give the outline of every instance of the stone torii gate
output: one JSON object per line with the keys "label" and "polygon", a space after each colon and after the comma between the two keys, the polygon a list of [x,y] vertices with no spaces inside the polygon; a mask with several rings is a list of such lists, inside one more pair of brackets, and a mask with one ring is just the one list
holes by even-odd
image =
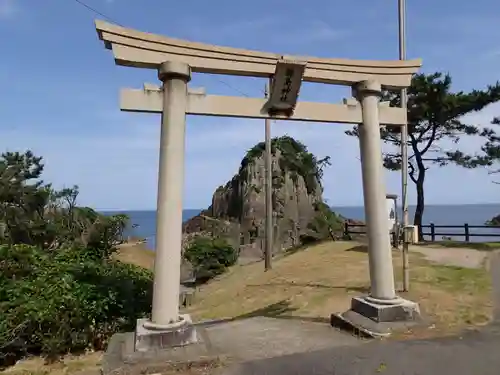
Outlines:
{"label": "stone torii gate", "polygon": [[[418,304],[398,298],[395,292],[391,248],[387,234],[386,191],[385,187],[380,136],[380,125],[402,126],[407,122],[405,109],[391,107],[380,101],[382,88],[399,89],[409,86],[412,76],[421,66],[421,60],[401,61],[367,61],[305,57],[288,57],[277,54],[239,49],[185,41],[138,31],[97,20],[96,27],[99,37],[112,52],[117,65],[140,68],[156,69],[163,86],[144,84],[143,89],[122,89],[120,103],[122,111],[162,113],[157,210],[157,230],[154,275],[154,287],[151,320],[138,320],[135,350],[143,351],[153,347],[179,346],[197,341],[196,332],[189,316],[179,314],[179,292],[181,255],[185,141],[185,115],[223,116],[261,119],[265,118],[330,123],[359,124],[364,202],[369,245],[368,249],[371,290],[369,296],[353,298],[350,314],[341,316],[352,323],[363,326],[363,318],[356,323],[355,315],[368,318],[373,322],[388,322],[411,319],[418,314]],[[187,89],[192,72],[274,78],[270,99],[206,95],[203,89]],[[354,97],[341,104],[297,102],[301,81],[351,86]]]}

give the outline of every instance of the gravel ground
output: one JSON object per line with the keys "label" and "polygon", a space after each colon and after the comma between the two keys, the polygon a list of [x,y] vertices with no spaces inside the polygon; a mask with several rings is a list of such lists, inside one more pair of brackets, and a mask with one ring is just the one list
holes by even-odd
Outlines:
{"label": "gravel ground", "polygon": [[410,250],[423,254],[426,259],[432,262],[444,265],[448,265],[466,268],[481,268],[489,254],[488,252],[480,251],[473,249],[433,246],[411,246]]}

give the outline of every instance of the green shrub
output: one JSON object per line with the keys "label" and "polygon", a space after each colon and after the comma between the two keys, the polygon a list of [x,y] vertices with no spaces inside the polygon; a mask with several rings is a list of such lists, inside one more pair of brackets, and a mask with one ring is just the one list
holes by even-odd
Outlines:
{"label": "green shrub", "polygon": [[316,202],[314,205],[315,215],[308,225],[308,232],[301,236],[301,243],[304,245],[324,240],[328,238],[335,240],[338,235],[342,232],[343,226],[343,220],[334,212],[331,209],[325,202]]}
{"label": "green shrub", "polygon": [[56,190],[42,180],[43,165],[41,157],[37,157],[30,150],[23,153],[7,152],[0,155],[0,365],[10,364],[22,356],[42,354],[48,356],[88,349],[103,349],[111,335],[116,332],[134,329],[137,318],[145,316],[151,311],[152,276],[149,272],[135,267],[110,260],[110,256],[123,239],[123,234],[128,222],[127,215],[104,216],[90,208],[77,206],[78,187]]}
{"label": "green shrub", "polygon": [[224,239],[216,239],[198,236],[194,239],[184,252],[184,258],[192,264],[195,276],[198,282],[205,282],[214,277],[223,273],[230,266],[236,263],[238,254],[234,248]]}
{"label": "green shrub", "polygon": [[39,354],[51,356],[72,351],[88,349],[103,349],[114,332],[134,330],[137,318],[143,317],[151,311],[152,276],[149,272],[134,266],[97,258],[94,252],[88,252],[82,248],[61,249],[57,252],[49,252],[38,247],[23,245],[0,246],[0,363],[6,365],[27,354]]}

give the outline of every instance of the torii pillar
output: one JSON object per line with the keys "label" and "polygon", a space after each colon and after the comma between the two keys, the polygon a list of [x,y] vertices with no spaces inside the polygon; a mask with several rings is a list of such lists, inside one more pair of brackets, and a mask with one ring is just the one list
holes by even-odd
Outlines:
{"label": "torii pillar", "polygon": [[351,309],[343,314],[331,314],[332,324],[339,318],[367,334],[375,337],[388,336],[393,328],[395,323],[412,324],[420,320],[420,313],[418,304],[396,296],[392,258],[392,248],[388,234],[386,208],[386,192],[380,135],[380,122],[379,117],[380,99],[382,91],[380,83],[374,80],[366,80],[353,86],[353,95],[361,103],[363,123],[358,127],[359,135],[365,216],[368,241],[369,272],[371,285],[369,295],[352,298]]}
{"label": "torii pillar", "polygon": [[147,351],[153,348],[163,348],[179,346],[183,346],[197,341],[196,331],[188,314],[180,315],[179,310],[180,276],[182,249],[182,221],[183,201],[186,113],[188,97],[188,89],[187,85],[191,78],[191,69],[187,63],[169,61],[161,64],[158,69],[158,77],[163,83],[163,108],[161,126],[157,202],[156,239],[152,310],[151,319],[139,319],[136,330],[135,351]]}

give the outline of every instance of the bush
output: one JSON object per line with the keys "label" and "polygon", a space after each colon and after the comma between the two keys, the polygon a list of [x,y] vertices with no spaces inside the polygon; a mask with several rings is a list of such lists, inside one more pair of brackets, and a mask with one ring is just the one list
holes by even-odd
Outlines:
{"label": "bush", "polygon": [[343,229],[343,220],[334,212],[331,209],[325,202],[316,202],[314,205],[315,215],[308,225],[308,231],[305,235],[301,236],[301,241],[303,245],[309,244],[327,239],[335,240],[339,233],[341,233]]}
{"label": "bush", "polygon": [[184,258],[192,264],[195,277],[198,282],[205,282],[212,278],[225,272],[227,268],[236,263],[238,255],[236,251],[226,240],[218,238],[218,239],[203,237],[199,236],[194,239],[184,252]]}
{"label": "bush", "polygon": [[110,256],[123,239],[123,234],[129,218],[125,215],[104,216],[90,208],[77,206],[78,186],[57,191],[41,179],[44,167],[41,157],[37,157],[30,150],[23,153],[9,152],[0,155],[0,365],[8,365],[22,356],[30,354],[50,356],[87,349],[103,349],[112,333],[134,329],[137,318],[146,316],[151,310],[152,278],[148,271],[110,260]]}
{"label": "bush", "polygon": [[57,252],[48,252],[42,248],[26,245],[0,246],[0,364],[7,365],[27,354],[39,354],[51,356],[72,351],[90,349],[103,350],[112,333],[134,329],[137,318],[143,317],[151,311],[152,276],[149,272],[134,266],[100,258],[82,248],[61,249]]}

